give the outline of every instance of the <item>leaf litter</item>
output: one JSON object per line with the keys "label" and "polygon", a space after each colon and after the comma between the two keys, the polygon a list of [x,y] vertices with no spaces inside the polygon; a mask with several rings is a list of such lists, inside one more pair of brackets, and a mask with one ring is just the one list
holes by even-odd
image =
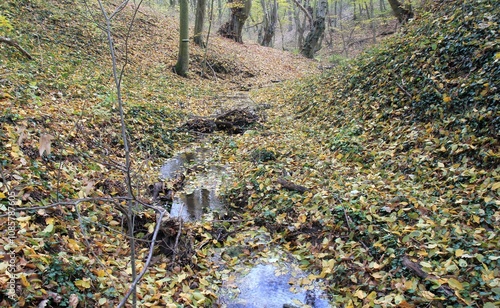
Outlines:
{"label": "leaf litter", "polygon": [[[186,146],[199,142],[210,145],[215,158],[232,169],[234,176],[221,191],[230,212],[224,217],[211,217],[183,225],[170,221],[163,226],[163,247],[171,253],[155,253],[155,260],[138,288],[139,299],[145,307],[210,306],[217,302],[218,290],[239,262],[254,264],[261,258],[275,257],[266,247],[271,243],[289,251],[302,269],[310,273],[304,286],[321,279],[333,304],[347,307],[496,306],[500,300],[499,231],[500,209],[498,82],[498,7],[486,0],[458,5],[440,1],[430,16],[418,18],[401,33],[352,61],[321,76],[296,79],[315,72],[315,63],[274,50],[253,45],[236,45],[217,37],[211,46],[212,73],[201,77],[202,50],[193,49],[193,72],[186,81],[169,71],[176,58],[176,21],[158,16],[144,7],[130,46],[130,65],[124,81],[127,121],[134,150],[133,157],[141,201],[152,202],[146,188],[158,175],[159,164]],[[1,149],[2,177],[0,192],[2,211],[7,211],[9,190],[16,191],[16,207],[44,206],[61,200],[126,195],[123,174],[113,166],[123,161],[116,107],[102,35],[96,27],[86,23],[73,27],[68,10],[88,21],[88,11],[78,4],[68,5],[50,1],[6,1],[0,7],[20,30],[17,40],[45,61],[25,62],[15,51],[0,47],[8,57],[0,59],[3,80],[1,86]],[[12,248],[16,254],[20,285],[18,305],[27,307],[43,303],[74,305],[89,303],[112,307],[126,290],[130,276],[129,245],[122,226],[124,217],[112,202],[83,202],[76,207],[50,207],[16,212],[17,237],[13,245],[2,239],[4,250]],[[259,124],[239,134],[228,135],[220,131],[204,137],[177,129],[190,118],[214,116],[214,110],[232,107],[221,101],[225,93],[251,89],[251,99],[266,112]],[[155,218],[152,212],[139,209],[137,237],[146,241]],[[0,272],[0,282],[6,290],[8,258],[3,254]],[[137,250],[137,266],[140,271],[148,249],[145,244]],[[281,179],[308,189],[302,192],[284,189]],[[31,35],[39,31],[33,24],[46,32],[43,40],[33,41]],[[176,254],[170,247],[179,233],[182,244]],[[51,136],[50,141],[38,142],[45,136]]]}

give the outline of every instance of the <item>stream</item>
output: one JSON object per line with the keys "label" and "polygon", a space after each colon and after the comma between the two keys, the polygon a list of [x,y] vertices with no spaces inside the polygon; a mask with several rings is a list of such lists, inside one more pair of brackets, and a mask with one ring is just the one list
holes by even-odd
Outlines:
{"label": "stream", "polygon": [[[266,250],[265,257],[257,253],[248,256],[248,260],[241,260],[236,264],[232,264],[229,271],[219,250],[213,257],[214,263],[220,264],[220,272],[230,272],[222,278],[223,283],[218,293],[219,305],[230,308],[280,308],[313,307],[323,308],[331,307],[319,283],[307,278],[309,274],[300,269],[297,262],[290,253],[286,252],[278,245],[272,243],[270,235],[265,231],[259,231],[259,236],[247,239],[251,241],[257,241],[260,248]],[[218,213],[224,212],[224,205],[217,194],[221,185],[231,177],[232,172],[229,165],[223,165],[214,159],[213,150],[207,147],[200,146],[182,150],[165,162],[160,171],[163,180],[173,180],[183,173],[190,173],[189,178],[181,191],[176,192],[170,211],[170,217],[176,217],[186,221],[192,221],[201,220],[210,215],[217,217]],[[233,105],[255,107],[245,91],[225,96],[225,102]]]}

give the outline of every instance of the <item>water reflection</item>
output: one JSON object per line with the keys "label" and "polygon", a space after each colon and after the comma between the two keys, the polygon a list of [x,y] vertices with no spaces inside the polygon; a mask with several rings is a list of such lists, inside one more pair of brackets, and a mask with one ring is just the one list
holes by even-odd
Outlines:
{"label": "water reflection", "polygon": [[193,150],[187,150],[178,154],[166,162],[161,168],[161,176],[165,179],[175,179],[179,174],[187,172],[189,170],[195,170],[194,174],[189,174],[189,179],[185,185],[183,191],[176,192],[172,205],[170,213],[171,217],[178,217],[184,220],[199,220],[206,211],[222,210],[223,205],[217,196],[217,191],[223,180],[227,177],[228,173],[226,168],[216,164],[212,160],[212,151],[207,148],[197,148]]}

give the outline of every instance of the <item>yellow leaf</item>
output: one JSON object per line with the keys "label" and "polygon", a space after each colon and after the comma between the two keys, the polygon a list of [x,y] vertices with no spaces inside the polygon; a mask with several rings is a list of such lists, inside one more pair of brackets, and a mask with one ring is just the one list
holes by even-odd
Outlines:
{"label": "yellow leaf", "polygon": [[383,275],[379,272],[374,272],[376,273],[372,273],[371,276],[376,279],[379,279],[383,277]]}
{"label": "yellow leaf", "polygon": [[455,256],[457,257],[461,257],[464,253],[464,250],[460,249],[457,249],[455,252]]}
{"label": "yellow leaf", "polygon": [[377,293],[374,291],[372,291],[366,298],[367,300],[372,301],[376,298]]}
{"label": "yellow leaf", "polygon": [[379,264],[375,262],[371,262],[369,265],[370,268],[376,269],[380,269],[382,266]]}
{"label": "yellow leaf", "polygon": [[0,192],[0,199],[5,199],[6,197],[6,195],[2,192]]}
{"label": "yellow leaf", "polygon": [[298,218],[299,222],[304,223],[306,222],[307,218],[307,216],[303,214],[300,214]]}
{"label": "yellow leaf", "polygon": [[500,182],[497,182],[493,184],[491,189],[494,190],[496,190],[500,188]]}
{"label": "yellow leaf", "polygon": [[463,290],[463,285],[457,280],[453,278],[449,278],[451,279],[448,279],[448,284],[452,289],[457,290]]}
{"label": "yellow leaf", "polygon": [[106,298],[100,298],[98,302],[100,306],[101,304],[101,306],[105,304],[106,304],[107,300]]}
{"label": "yellow leaf", "polygon": [[86,289],[90,288],[90,281],[83,279],[85,280],[76,280],[74,283],[76,286]]}
{"label": "yellow leaf", "polygon": [[26,278],[26,275],[23,275],[19,278],[21,278],[21,282],[22,286],[27,287],[31,286],[30,285],[30,284]]}
{"label": "yellow leaf", "polygon": [[181,274],[179,274],[177,278],[177,280],[179,283],[183,281],[183,280],[187,278],[187,274],[185,273]]}
{"label": "yellow leaf", "polygon": [[428,291],[422,291],[422,296],[427,299],[429,300],[433,300],[435,297],[435,296],[432,292]]}
{"label": "yellow leaf", "polygon": [[81,249],[79,244],[80,243],[73,239],[67,239],[68,246],[71,250],[75,252],[76,251],[80,251]]}
{"label": "yellow leaf", "polygon": [[365,294],[367,293],[362,290],[357,290],[354,294],[354,296],[358,297],[360,299],[364,299],[367,295]]}
{"label": "yellow leaf", "polygon": [[0,99],[10,98],[12,99],[13,97],[9,94],[5,92],[1,92],[0,95]]}
{"label": "yellow leaf", "polygon": [[406,290],[410,290],[413,289],[413,282],[411,280],[407,280],[404,285]]}
{"label": "yellow leaf", "polygon": [[443,97],[443,101],[444,103],[448,103],[451,102],[451,97],[446,94],[444,94]]}

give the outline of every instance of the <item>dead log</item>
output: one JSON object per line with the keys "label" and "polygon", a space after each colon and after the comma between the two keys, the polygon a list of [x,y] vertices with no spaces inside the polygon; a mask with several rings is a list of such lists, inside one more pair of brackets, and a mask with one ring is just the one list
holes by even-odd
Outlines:
{"label": "dead log", "polygon": [[303,193],[310,190],[309,188],[299,185],[293,183],[282,178],[280,178],[276,181],[281,185],[282,188],[292,191],[296,191],[300,193]]}

